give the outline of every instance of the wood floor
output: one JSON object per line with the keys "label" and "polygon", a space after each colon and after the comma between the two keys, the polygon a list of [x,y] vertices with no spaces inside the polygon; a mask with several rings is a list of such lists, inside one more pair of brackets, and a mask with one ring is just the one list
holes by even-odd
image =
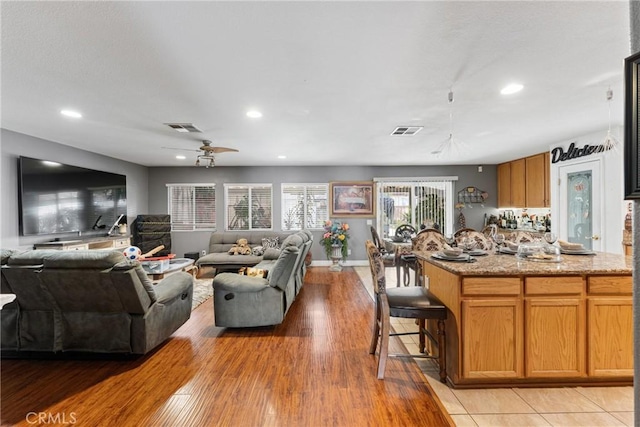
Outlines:
{"label": "wood floor", "polygon": [[283,323],[275,327],[252,329],[224,329],[213,326],[212,299],[195,309],[190,320],[163,345],[150,355],[135,360],[96,360],[66,361],[44,360],[1,360],[1,425],[34,426],[38,416],[43,417],[41,425],[66,425],[91,426],[320,426],[452,426],[451,418],[443,412],[418,367],[411,359],[389,359],[385,381],[376,380],[376,359],[367,353],[373,316],[373,302],[351,267],[340,273],[332,273],[325,267],[312,267],[308,271],[303,288]]}

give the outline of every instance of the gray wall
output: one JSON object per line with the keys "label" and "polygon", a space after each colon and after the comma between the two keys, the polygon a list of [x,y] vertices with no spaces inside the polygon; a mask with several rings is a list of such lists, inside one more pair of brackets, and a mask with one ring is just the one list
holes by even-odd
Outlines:
{"label": "gray wall", "polygon": [[[369,181],[376,177],[409,177],[458,176],[455,192],[470,185],[489,192],[489,198],[483,209],[479,206],[464,210],[467,226],[478,229],[483,227],[484,214],[496,214],[496,166],[484,166],[481,174],[476,166],[447,166],[366,167],[290,167],[216,167],[212,169],[189,167],[181,167],[149,168],[149,214],[167,213],[167,183],[216,183],[217,217],[218,230],[224,230],[224,183],[273,183],[273,230],[280,230],[281,216],[280,183],[327,183],[333,181]],[[350,226],[350,246],[352,252],[347,261],[365,261],[364,240],[371,238],[366,218],[343,218]],[[175,232],[172,235],[172,251],[180,256],[187,252],[200,251],[208,248],[209,233]],[[327,260],[322,248],[317,242],[312,249],[313,261]],[[314,238],[318,242],[322,231],[314,231]]]}
{"label": "gray wall", "polygon": [[[634,316],[634,364],[635,368],[634,375],[634,400],[635,404],[634,415],[634,422],[635,426],[640,426],[640,385],[640,352],[640,278],[637,273],[635,266],[640,265],[640,231],[640,202],[634,201],[633,242],[634,250],[633,257],[634,261],[633,284],[634,292],[633,296]],[[630,2],[630,23],[631,53],[640,52],[640,2],[632,0]]]}
{"label": "gray wall", "polygon": [[61,162],[67,164],[121,174],[127,176],[127,213],[130,221],[138,212],[146,212],[148,208],[148,171],[146,167],[93,153],[7,130],[1,128],[0,139],[1,143],[0,184],[1,192],[0,225],[1,229],[0,242],[0,247],[30,249],[34,243],[50,241],[55,238],[66,239],[78,236],[74,234],[60,234],[44,236],[19,236],[18,191],[18,156],[24,156]]}

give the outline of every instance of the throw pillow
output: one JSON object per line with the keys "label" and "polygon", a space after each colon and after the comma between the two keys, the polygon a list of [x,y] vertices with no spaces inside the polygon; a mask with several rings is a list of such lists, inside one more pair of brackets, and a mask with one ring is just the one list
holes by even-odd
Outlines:
{"label": "throw pillow", "polygon": [[253,277],[267,278],[268,272],[268,270],[250,267],[241,267],[238,272],[238,274]]}
{"label": "throw pillow", "polygon": [[262,245],[264,249],[271,248],[279,249],[279,237],[275,237],[263,238],[262,241]]}
{"label": "throw pillow", "polygon": [[252,254],[255,256],[262,256],[264,253],[264,248],[261,246],[257,246],[252,249]]}

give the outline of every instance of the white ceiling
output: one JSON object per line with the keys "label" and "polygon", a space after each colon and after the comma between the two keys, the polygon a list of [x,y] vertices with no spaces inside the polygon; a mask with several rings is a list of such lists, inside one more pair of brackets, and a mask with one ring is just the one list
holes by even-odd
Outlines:
{"label": "white ceiling", "polygon": [[[612,88],[611,116],[614,126],[623,125],[622,60],[629,55],[629,4],[627,0],[599,2],[480,1],[296,2],[2,2],[1,127],[148,166],[192,166],[201,138],[241,152],[218,154],[218,165],[389,165],[492,164],[547,150],[552,143],[599,131],[604,139],[610,118],[606,90]],[[450,135],[449,113],[453,112],[454,138],[464,143],[464,154],[436,156],[430,153]],[[203,134],[180,134],[164,126],[165,122],[191,122],[203,130]],[[395,126],[425,126],[413,137],[389,136]],[[513,80],[523,83],[526,89],[507,98],[498,91]],[[78,109],[85,116],[77,121],[58,114],[62,108]],[[249,119],[244,113],[253,107],[263,112],[262,119]],[[187,160],[175,160],[176,151],[161,147],[184,148]],[[446,96],[451,88],[456,102],[450,105]]]}

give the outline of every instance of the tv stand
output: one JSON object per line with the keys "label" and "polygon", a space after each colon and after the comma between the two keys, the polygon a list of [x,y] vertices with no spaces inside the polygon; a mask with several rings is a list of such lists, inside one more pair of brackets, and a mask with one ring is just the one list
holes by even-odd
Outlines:
{"label": "tv stand", "polygon": [[106,236],[102,237],[95,237],[86,239],[68,240],[63,240],[34,244],[34,249],[72,250],[96,250],[123,249],[129,247],[131,244],[130,237],[124,236]]}

